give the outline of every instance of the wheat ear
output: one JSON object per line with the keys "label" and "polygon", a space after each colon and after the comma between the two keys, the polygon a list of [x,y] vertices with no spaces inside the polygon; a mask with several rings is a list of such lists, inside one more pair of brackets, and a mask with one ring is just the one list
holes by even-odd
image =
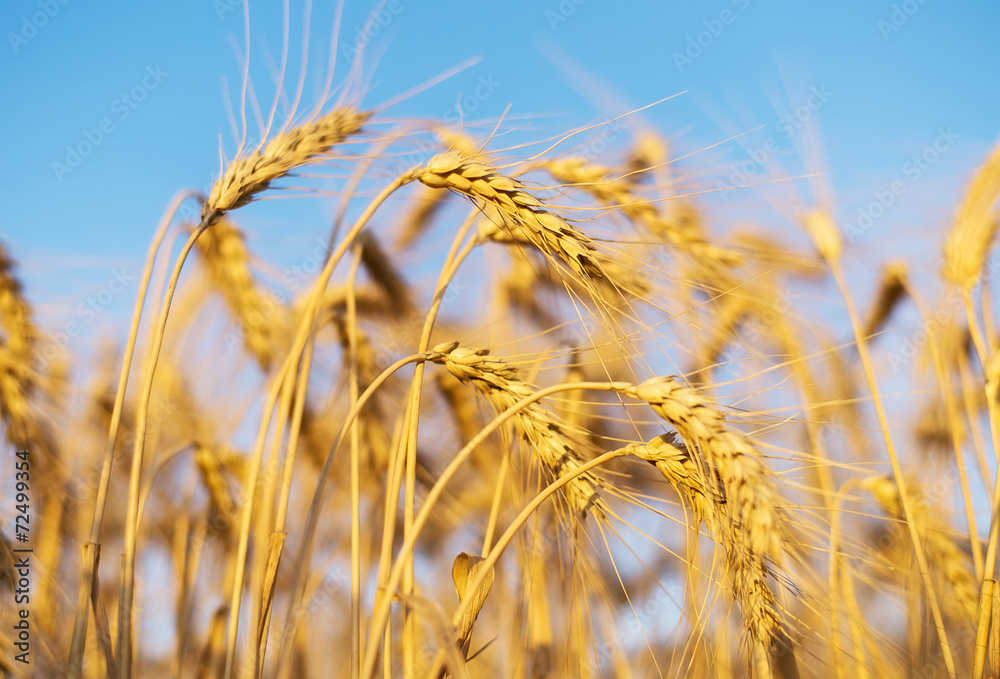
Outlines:
{"label": "wheat ear", "polygon": [[529,243],[543,253],[556,256],[581,277],[591,279],[602,279],[605,275],[595,255],[595,247],[591,239],[554,213],[544,209],[544,204],[525,190],[525,186],[516,180],[501,174],[490,166],[465,159],[456,153],[446,152],[431,159],[417,177],[423,184],[436,188],[447,188],[467,196],[481,205],[493,206],[499,211],[504,223],[485,236],[501,240],[512,238]]}
{"label": "wheat ear", "polygon": [[[960,618],[970,622],[975,619],[980,597],[979,587],[960,548],[948,535],[944,526],[933,522],[929,505],[918,496],[909,483],[906,492],[912,497],[911,504],[914,509],[914,518],[929,561],[934,565],[951,590],[951,595],[943,599]],[[891,477],[880,476],[863,479],[859,485],[871,492],[875,500],[890,516],[899,521],[905,521],[900,495],[900,488]]]}
{"label": "wheat ear", "polygon": [[579,156],[548,162],[545,167],[556,180],[576,186],[607,207],[618,209],[631,219],[665,242],[686,251],[705,265],[710,264],[726,267],[738,264],[740,260],[735,254],[709,244],[702,234],[697,221],[689,218],[669,219],[663,216],[655,204],[644,199],[634,193],[634,186],[627,181],[613,178],[611,168],[589,163]]}
{"label": "wheat ear", "polygon": [[[462,382],[475,388],[487,398],[497,411],[503,412],[532,393],[530,387],[518,378],[516,369],[502,360],[489,356],[488,351],[455,346],[443,345],[432,350],[441,357],[434,362],[442,363],[451,374]],[[552,414],[536,402],[517,412],[514,418],[515,427],[534,450],[550,481],[579,466],[581,462],[574,443],[562,430]],[[580,516],[592,509],[601,516],[605,507],[597,492],[599,482],[593,474],[587,473],[575,478],[567,484],[565,494],[570,507]]]}
{"label": "wheat ear", "polygon": [[250,270],[250,257],[242,232],[228,219],[220,219],[196,241],[196,248],[204,263],[209,279],[222,295],[231,312],[241,325],[247,349],[254,357],[262,370],[268,370],[281,349],[278,338],[280,324],[279,309],[275,300],[261,291]]}
{"label": "wheat ear", "polygon": [[327,154],[333,146],[358,133],[371,114],[350,108],[338,108],[319,118],[281,133],[252,152],[238,156],[215,183],[202,209],[201,215],[203,223],[211,224],[220,216],[229,211],[248,204],[259,193],[267,189],[273,181],[286,175],[293,170]]}
{"label": "wheat ear", "polygon": [[25,446],[31,428],[28,397],[37,385],[37,381],[33,366],[34,346],[38,333],[32,317],[31,308],[24,296],[22,286],[14,271],[14,264],[5,249],[0,245],[0,328],[4,335],[0,339],[0,415],[7,425],[7,437],[15,447]]}
{"label": "wheat ear", "polygon": [[781,501],[757,452],[743,435],[728,428],[721,413],[713,407],[695,390],[670,377],[656,377],[624,390],[625,395],[648,403],[658,414],[675,427],[677,433],[699,452],[700,481],[707,486],[717,481],[724,490],[727,500],[725,507],[714,507],[712,512],[719,528],[718,538],[725,546],[728,565],[733,574],[734,593],[741,603],[745,626],[755,640],[769,646],[776,638],[781,623],[774,595],[767,582],[771,562],[779,563],[783,543],[780,511]]}
{"label": "wheat ear", "polygon": [[949,234],[944,247],[945,260],[944,275],[947,280],[966,290],[975,284],[997,231],[998,218],[995,206],[1000,195],[1000,144],[998,144],[974,177],[957,215],[954,227]]}

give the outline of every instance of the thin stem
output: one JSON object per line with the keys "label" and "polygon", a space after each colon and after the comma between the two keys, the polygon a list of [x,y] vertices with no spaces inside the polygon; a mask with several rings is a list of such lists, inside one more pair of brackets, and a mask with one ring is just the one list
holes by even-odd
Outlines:
{"label": "thin stem", "polygon": [[[412,171],[395,180],[382,190],[364,211],[338,248],[326,262],[311,293],[292,348],[271,388],[270,400],[272,404],[279,388],[292,366],[298,364],[315,319],[320,300],[336,265],[378,208],[399,188],[416,178]],[[235,575],[230,605],[229,628],[226,657],[226,667],[223,677],[229,679],[234,668],[243,576],[245,570],[254,501],[257,490],[264,441],[270,418],[270,410],[266,410],[262,422],[250,467],[250,477],[247,484],[248,494],[242,515],[239,547],[236,557]],[[320,489],[324,482],[321,476]]]}
{"label": "thin stem", "polygon": [[846,282],[839,260],[831,257],[828,262],[848,312],[858,352],[881,430],[895,481],[899,489],[900,502],[914,549],[921,576],[941,647],[944,661],[951,679],[958,679],[947,634],[931,577],[927,560],[915,522],[913,509],[886,415],[879,392],[869,354],[866,340],[862,332],[862,325]]}
{"label": "thin stem", "polygon": [[[990,356],[972,302],[971,291],[966,290],[964,297],[965,307],[970,333],[982,367],[986,396],[988,416],[992,443],[995,456],[1000,456],[1000,415],[998,411],[997,396],[998,386],[996,376],[991,375],[989,370]],[[998,464],[993,486],[991,505],[991,518],[983,571],[983,588],[986,584],[985,578],[993,578],[995,573],[997,542],[1000,529],[1000,464]]]}
{"label": "thin stem", "polygon": [[[272,434],[269,461],[261,495],[263,499],[261,511],[262,516],[256,522],[258,544],[268,544],[270,519],[269,510],[273,513],[278,476],[275,469],[285,427],[293,402],[296,385],[295,381],[299,371],[285,373],[281,383],[276,413],[277,417]],[[251,574],[250,592],[263,591],[263,583],[270,554],[268,548],[257,552],[254,567]],[[255,622],[253,629],[259,629],[261,624],[270,625],[270,610],[264,608],[269,604],[263,596],[254,600],[254,611],[251,619]],[[263,645],[254,644],[254,678],[258,679],[262,675],[267,636],[266,628],[262,637]],[[274,405],[268,402],[268,413]],[[280,550],[278,556],[280,562]]]}
{"label": "thin stem", "polygon": [[[361,583],[360,530],[360,434],[357,420],[350,427],[351,446],[350,467],[351,520],[351,676],[356,678],[360,669],[361,637]],[[359,394],[357,318],[356,305],[356,277],[361,261],[361,248],[355,248],[355,255],[348,278],[346,299],[347,315],[346,322],[349,345],[349,403],[356,404]]]}
{"label": "thin stem", "polygon": [[[562,475],[533,498],[518,515],[485,557],[475,578],[468,583],[466,590],[472,592],[477,591],[517,533],[540,505],[557,491],[575,478],[618,457],[630,454],[624,449],[617,449],[603,454]],[[576,388],[597,389],[616,391],[621,387],[621,383],[576,383],[572,384],[558,385],[560,391]],[[457,628],[474,597],[466,597],[460,603],[452,618],[452,626]],[[436,674],[444,655],[439,650],[431,675]],[[528,401],[531,397],[520,402]]]}
{"label": "thin stem", "polygon": [[[981,585],[981,595],[979,609],[977,639],[974,657],[974,679],[980,679],[985,658],[986,650],[983,644],[989,628],[989,613],[992,602],[992,589],[995,585],[994,579],[998,538],[1000,531],[1000,463],[998,463],[993,488],[991,503],[991,518]],[[988,352],[972,302],[971,290],[966,289],[964,293],[965,308],[970,332],[982,366],[987,409],[993,448],[995,457],[1000,461],[1000,414],[998,410],[997,398],[1000,387],[997,376],[991,368],[992,358]]]}
{"label": "thin stem", "polygon": [[[373,675],[376,658],[376,643],[388,621],[390,605],[393,598],[392,594],[400,584],[405,566],[412,554],[416,539],[429,519],[432,510],[447,484],[475,449],[492,433],[526,407],[552,394],[575,389],[586,389],[604,391],[622,391],[630,385],[623,382],[575,382],[555,385],[539,390],[520,400],[495,418],[474,436],[449,463],[428,493],[414,522],[413,532],[404,540],[372,614],[372,622],[360,677],[367,679]],[[559,488],[579,473],[597,465],[588,463],[578,468],[576,473],[560,478]],[[474,587],[466,591],[476,591]]]}
{"label": "thin stem", "polygon": [[155,332],[139,404],[136,423],[136,435],[130,476],[128,512],[126,522],[125,547],[120,595],[117,664],[123,677],[128,678],[132,677],[132,627],[134,592],[134,574],[139,524],[138,519],[142,465],[147,426],[148,413],[154,378],[173,296],[185,261],[197,238],[209,227],[203,222],[191,235],[179,255],[170,279]]}
{"label": "thin stem", "polygon": [[198,191],[186,190],[177,194],[172,200],[162,218],[149,249],[132,317],[132,322],[123,358],[118,387],[112,413],[106,450],[96,497],[89,541],[84,547],[82,558],[82,574],[67,668],[67,679],[77,679],[81,671],[86,639],[94,577],[98,568],[100,552],[100,536],[113,467],[113,461],[128,379],[136,345],[141,317],[157,253],[170,224],[183,201],[200,195]]}
{"label": "thin stem", "polygon": [[509,456],[505,455],[501,458],[500,469],[497,476],[497,484],[494,497],[492,503],[488,522],[483,541],[482,556],[484,557],[488,554],[494,535],[500,511],[507,473],[510,465]]}

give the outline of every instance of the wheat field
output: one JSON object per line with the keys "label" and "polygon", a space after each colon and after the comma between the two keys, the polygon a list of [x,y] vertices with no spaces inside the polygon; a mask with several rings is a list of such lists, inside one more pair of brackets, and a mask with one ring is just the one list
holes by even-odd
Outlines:
{"label": "wheat field", "polygon": [[[638,111],[511,145],[504,133],[515,121],[401,120],[366,97],[366,82],[353,70],[341,87],[296,110],[226,156],[208,191],[181,188],[153,226],[125,343],[108,345],[83,384],[70,382],[73,352],[49,356],[31,299],[21,284],[16,243],[0,244],[0,408],[14,504],[31,522],[9,521],[0,534],[0,672],[10,677],[275,677],[949,677],[1000,678],[1000,592],[996,560],[1000,527],[1000,348],[994,316],[1000,142],[983,151],[934,247],[942,250],[934,278],[915,284],[911,264],[887,252],[877,279],[863,290],[844,268],[851,243],[819,178],[801,180],[812,196],[789,209],[791,225],[810,246],[800,247],[777,226],[751,221],[723,229],[701,197],[715,185],[700,176],[699,157],[677,157],[668,132],[639,126]],[[311,225],[325,234],[292,268],[253,248],[240,216],[270,199],[323,201],[331,222]],[[340,188],[304,198],[302,187],[324,172],[336,176]],[[592,144],[612,125],[628,142],[597,155]],[[30,618],[18,595],[30,581]],[[900,312],[920,319],[900,330]],[[426,152],[411,163],[415,139]]]}

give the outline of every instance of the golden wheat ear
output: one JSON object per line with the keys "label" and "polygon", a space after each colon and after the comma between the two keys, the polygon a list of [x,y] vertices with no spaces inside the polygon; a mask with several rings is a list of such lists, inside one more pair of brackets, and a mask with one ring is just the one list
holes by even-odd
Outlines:
{"label": "golden wheat ear", "polygon": [[944,278],[967,291],[975,284],[994,240],[998,225],[997,202],[1000,197],[1000,143],[992,151],[971,182],[952,228],[945,243]]}
{"label": "golden wheat ear", "polygon": [[222,175],[214,184],[202,209],[202,223],[213,224],[221,215],[250,203],[259,193],[269,188],[272,182],[287,175],[295,169],[327,155],[333,147],[345,141],[348,137],[358,134],[371,114],[350,108],[339,108],[317,119],[279,134],[261,147],[248,154],[241,154],[230,164]]}
{"label": "golden wheat ear", "polygon": [[280,354],[287,340],[285,326],[287,312],[276,295],[267,295],[255,280],[250,268],[250,256],[243,233],[228,219],[221,218],[196,241],[196,247],[203,263],[210,283],[222,296],[227,306],[240,327],[239,336],[244,343],[246,349],[256,360],[261,369],[266,372]]}
{"label": "golden wheat ear", "polygon": [[495,207],[502,219],[491,235],[501,240],[507,237],[530,244],[545,254],[555,256],[582,278],[604,279],[604,274],[594,255],[595,249],[593,241],[556,214],[550,211],[518,181],[504,175],[487,165],[470,161],[453,152],[447,152],[434,157],[418,175],[419,182],[434,188],[446,188],[467,196],[480,204]]}
{"label": "golden wheat ear", "polygon": [[615,177],[611,168],[589,163],[586,159],[577,156],[547,163],[544,168],[557,180],[589,194],[592,198],[607,208],[619,211],[658,239],[689,255],[702,267],[707,269],[731,267],[740,263],[741,258],[736,254],[708,243],[704,235],[701,221],[691,205],[683,202],[672,217],[665,217],[656,204],[634,192],[635,184]]}
{"label": "golden wheat ear", "polygon": [[[452,375],[463,383],[473,387],[487,398],[498,412],[503,412],[531,394],[531,389],[518,378],[516,369],[504,361],[489,356],[488,351],[450,345],[443,345],[433,350],[442,357],[435,361],[443,364]],[[549,479],[556,479],[581,465],[581,459],[576,450],[576,446],[554,419],[554,415],[538,404],[534,403],[517,412],[514,420],[517,430],[531,446]],[[571,480],[565,487],[565,497],[577,516],[584,516],[590,510],[601,516],[607,508],[597,491],[600,482],[592,473],[586,472]]]}
{"label": "golden wheat ear", "polygon": [[895,261],[888,263],[883,267],[875,296],[875,300],[869,313],[863,332],[865,337],[872,338],[884,327],[892,313],[901,302],[905,300],[907,291],[907,268],[904,262]]}
{"label": "golden wheat ear", "polygon": [[734,593],[741,604],[745,627],[756,641],[771,648],[782,625],[775,598],[768,581],[772,564],[780,564],[784,546],[784,520],[781,514],[782,501],[760,456],[746,437],[726,426],[724,416],[697,391],[670,377],[656,377],[624,390],[625,395],[647,403],[659,415],[676,428],[677,433],[700,455],[696,459],[702,491],[710,498],[719,496],[706,491],[717,483],[724,491],[725,505],[701,503],[703,508],[711,508],[712,523],[718,528],[716,539],[724,546],[728,565],[732,573]]}
{"label": "golden wheat ear", "polygon": [[3,334],[0,338],[0,415],[6,425],[8,441],[17,448],[23,448],[31,443],[30,435],[34,427],[31,421],[29,398],[38,386],[38,380],[36,372],[35,347],[39,334],[34,322],[31,308],[24,294],[22,285],[14,270],[14,263],[4,247],[0,244],[0,330]]}

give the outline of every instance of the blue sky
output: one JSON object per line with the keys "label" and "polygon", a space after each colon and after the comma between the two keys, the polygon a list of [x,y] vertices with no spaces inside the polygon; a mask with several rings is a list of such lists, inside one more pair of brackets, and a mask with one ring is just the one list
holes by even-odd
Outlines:
{"label": "blue sky", "polygon": [[[383,115],[393,119],[456,117],[458,102],[467,101],[465,117],[490,126],[509,107],[507,129],[518,128],[499,143],[540,138],[676,96],[641,113],[641,121],[665,132],[676,154],[698,153],[682,166],[702,191],[805,174],[801,153],[814,128],[825,150],[822,166],[836,197],[837,221],[848,230],[889,190],[894,197],[860,233],[849,254],[865,270],[889,254],[913,256],[929,275],[937,265],[937,248],[962,186],[1000,133],[1000,3],[993,1],[852,1],[833,3],[752,0],[699,2],[622,3],[572,0],[494,4],[396,0],[386,4],[367,49],[363,85],[353,89],[366,107],[385,103],[473,58],[477,62],[442,83],[404,100]],[[117,273],[138,276],[151,234],[168,200],[181,187],[205,187],[218,170],[220,141],[230,156],[236,146],[226,107],[238,99],[245,39],[242,7],[234,0],[185,0],[141,3],[86,0],[6,0],[0,4],[0,155],[0,233],[17,260],[43,323],[51,330],[80,317],[80,305],[108,288]],[[280,209],[301,216],[300,228],[290,229],[266,205],[241,216],[255,250],[265,256],[305,247],[326,231],[329,209],[316,201],[281,201]],[[265,112],[275,93],[273,71],[280,60],[283,20],[281,2],[252,2],[250,14],[251,79]],[[769,213],[775,201],[808,199],[809,182],[800,180],[705,195],[721,222],[736,222]],[[317,102],[333,34],[334,4],[312,6],[303,109]],[[121,324],[135,297],[128,287],[84,333],[89,342]],[[289,97],[301,69],[305,6],[295,2],[290,17]],[[373,5],[353,1],[345,8],[339,31],[343,56],[365,24]],[[344,82],[350,63],[340,56],[334,83]],[[66,146],[89,152],[76,160]]]}

